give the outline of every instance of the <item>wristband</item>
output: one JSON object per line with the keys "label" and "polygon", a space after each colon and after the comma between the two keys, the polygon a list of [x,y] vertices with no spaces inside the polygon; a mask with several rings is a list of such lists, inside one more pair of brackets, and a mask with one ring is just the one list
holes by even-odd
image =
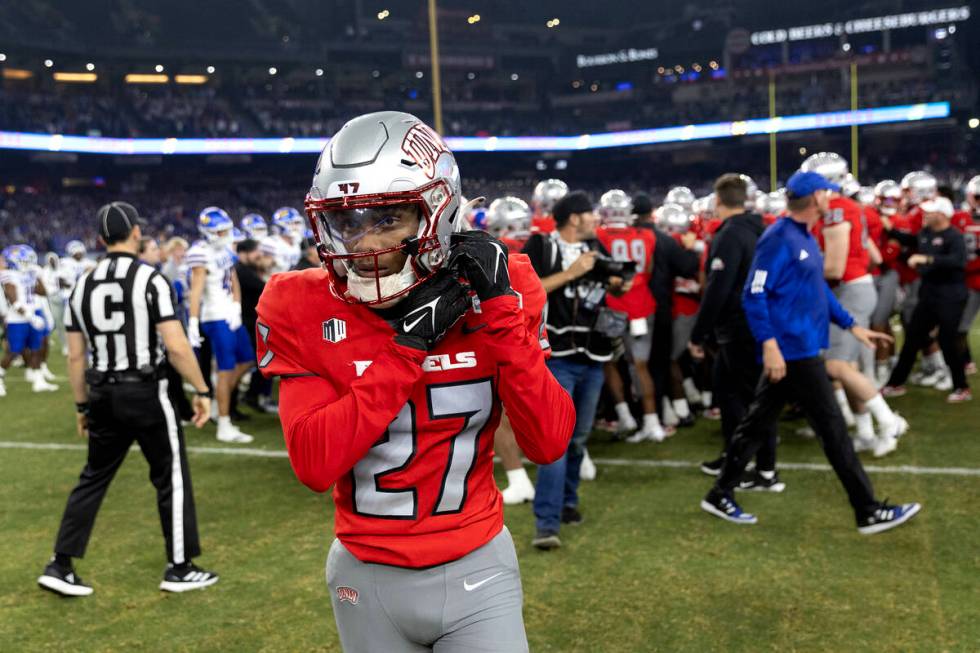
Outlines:
{"label": "wristband", "polygon": [[90,412],[90,403],[87,401],[83,402],[76,402],[76,412],[81,415],[88,416]]}
{"label": "wristband", "polygon": [[196,391],[195,389],[195,392],[196,396],[201,397],[207,397],[205,398],[213,399],[213,392],[212,390],[200,391]]}

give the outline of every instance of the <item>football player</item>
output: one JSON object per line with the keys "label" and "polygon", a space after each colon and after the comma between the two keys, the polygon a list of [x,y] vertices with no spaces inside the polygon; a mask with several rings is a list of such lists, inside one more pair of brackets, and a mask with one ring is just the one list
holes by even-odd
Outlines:
{"label": "football player", "polygon": [[534,188],[531,204],[534,212],[532,220],[532,231],[536,233],[551,233],[556,229],[552,211],[556,202],[568,194],[569,190],[566,183],[557,179],[548,179],[540,182]]}
{"label": "football player", "polygon": [[336,538],[327,559],[327,582],[344,651],[526,651],[520,578],[513,542],[503,524],[502,501],[493,478],[492,435],[505,405],[522,449],[533,462],[547,463],[563,457],[576,419],[571,399],[547,370],[537,337],[528,330],[508,273],[506,248],[486,233],[462,231],[459,172],[454,158],[440,136],[412,115],[384,111],[352,119],[330,140],[319,160],[306,207],[325,267],[273,276],[258,305],[259,367],[268,375],[281,375],[280,414],[290,461],[299,480],[318,493],[333,487]]}
{"label": "football player", "polygon": [[980,310],[980,174],[970,179],[965,187],[966,203],[964,210],[954,213],[953,224],[964,233],[967,261],[965,271],[969,295],[959,327],[960,346],[966,357],[966,374],[976,374],[976,366],[969,347],[968,334],[973,323]]}
{"label": "football player", "polygon": [[301,215],[294,207],[281,207],[274,212],[272,222],[278,233],[270,237],[275,246],[276,251],[273,267],[271,271],[273,274],[290,270],[296,266],[301,257],[301,243],[306,224]]}
{"label": "football player", "polygon": [[641,399],[643,414],[642,426],[637,430],[637,423],[631,412],[624,393],[624,383],[619,371],[618,362],[614,360],[604,364],[607,385],[614,400],[618,421],[618,430],[622,433],[636,431],[625,440],[631,444],[646,441],[662,442],[675,429],[665,430],[657,413],[655,388],[648,366],[652,344],[652,319],[657,305],[648,284],[652,268],[656,237],[652,230],[632,226],[635,217],[629,196],[623,190],[613,189],[601,196],[598,210],[601,222],[596,232],[596,237],[616,261],[633,261],[637,266],[631,289],[621,296],[610,294],[606,299],[608,308],[626,313],[629,320],[629,328],[624,338],[629,369],[635,382],[634,387]]}
{"label": "football player", "polygon": [[[838,187],[836,192],[832,191],[828,209],[812,230],[825,253],[824,264],[825,276],[842,306],[852,315],[859,326],[868,328],[877,297],[873,279],[870,273],[871,261],[881,262],[880,254],[868,236],[866,219],[860,206],[847,195],[857,194],[861,187],[849,173],[847,161],[835,153],[821,152],[808,157],[801,166],[802,172],[816,172]],[[857,435],[854,445],[856,451],[872,451],[876,458],[896,450],[898,438],[908,430],[908,423],[892,411],[871,380],[873,363],[866,361],[867,376],[858,371],[864,351],[871,352],[849,331],[830,325],[830,345],[825,358],[828,375],[836,382],[835,397],[847,423],[856,427]],[[875,434],[871,416],[877,420],[880,429]]]}
{"label": "football player", "polygon": [[[892,336],[889,321],[896,308],[900,279],[896,263],[901,251],[901,245],[895,240],[888,238],[882,222],[882,216],[891,219],[894,226],[899,220],[898,212],[901,202],[901,190],[897,182],[890,180],[883,180],[874,186],[873,192],[875,196],[872,218],[869,224],[869,236],[879,249],[881,259],[875,279],[878,298],[871,319],[871,329]],[[875,376],[876,382],[879,387],[884,385],[891,373],[891,357],[894,353],[894,343],[879,342],[875,351],[876,361]]]}
{"label": "football player", "polygon": [[[223,442],[238,443],[250,443],[253,437],[240,431],[230,420],[231,396],[242,376],[254,363],[255,355],[248,335],[243,326],[238,280],[234,268],[235,256],[231,249],[233,222],[224,210],[211,206],[201,211],[197,224],[204,239],[194,243],[186,255],[185,261],[190,271],[188,339],[195,349],[200,349],[203,343],[202,335],[207,338],[218,369],[218,380],[215,394],[217,401],[217,439]],[[206,361],[205,376],[210,376],[210,361]]]}
{"label": "football player", "polygon": [[264,219],[260,214],[254,213],[249,213],[242,217],[239,225],[242,232],[249,238],[260,242],[269,236],[268,227]]}
{"label": "football player", "polygon": [[9,307],[6,316],[6,332],[7,344],[6,351],[0,362],[0,381],[4,376],[16,357],[21,356],[25,364],[25,379],[31,383],[33,392],[55,392],[59,387],[48,382],[41,372],[42,352],[46,323],[44,317],[39,313],[40,305],[39,297],[45,296],[45,290],[38,276],[37,259],[35,251],[27,245],[16,245],[4,249],[3,257],[7,262],[9,268],[0,272],[0,284]]}

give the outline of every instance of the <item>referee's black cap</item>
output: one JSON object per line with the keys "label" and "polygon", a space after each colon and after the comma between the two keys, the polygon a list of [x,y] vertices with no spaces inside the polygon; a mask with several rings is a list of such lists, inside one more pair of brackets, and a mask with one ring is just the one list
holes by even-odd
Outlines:
{"label": "referee's black cap", "polygon": [[101,207],[98,212],[99,234],[106,243],[110,244],[127,238],[132,231],[133,227],[137,225],[145,227],[147,223],[144,219],[140,217],[136,209],[131,204],[120,201],[115,201]]}

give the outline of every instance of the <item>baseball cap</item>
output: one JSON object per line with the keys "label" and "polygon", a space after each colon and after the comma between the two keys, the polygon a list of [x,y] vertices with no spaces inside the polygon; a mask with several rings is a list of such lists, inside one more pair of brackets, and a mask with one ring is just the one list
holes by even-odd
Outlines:
{"label": "baseball cap", "polygon": [[137,210],[131,204],[120,201],[115,201],[101,207],[98,212],[99,234],[106,243],[111,243],[127,238],[135,225],[143,227],[147,224],[138,214]]}
{"label": "baseball cap", "polygon": [[651,198],[646,193],[639,193],[632,198],[633,213],[637,215],[644,215],[653,211],[653,204]]}
{"label": "baseball cap", "polygon": [[594,206],[588,195],[582,191],[574,191],[567,194],[554,205],[552,213],[556,221],[560,223],[565,221],[573,214],[582,214],[594,211]]}
{"label": "baseball cap", "polygon": [[786,184],[787,196],[795,198],[800,198],[808,196],[820,190],[831,190],[836,192],[840,192],[840,186],[832,183],[819,173],[798,171],[791,176]]}
{"label": "baseball cap", "polygon": [[926,201],[921,204],[920,207],[924,213],[939,213],[948,218],[952,218],[954,214],[954,208],[952,203],[948,198],[940,196]]}

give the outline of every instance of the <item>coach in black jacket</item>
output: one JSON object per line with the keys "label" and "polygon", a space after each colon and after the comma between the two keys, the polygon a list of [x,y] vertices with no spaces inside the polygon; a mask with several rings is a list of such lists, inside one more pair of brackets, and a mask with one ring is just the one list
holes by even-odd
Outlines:
{"label": "coach in black jacket", "polygon": [[646,194],[639,194],[633,197],[633,210],[636,215],[634,226],[652,229],[656,238],[652,270],[649,287],[656,301],[656,310],[654,318],[652,349],[648,365],[656,388],[658,407],[662,403],[663,397],[668,396],[673,333],[672,302],[675,278],[698,278],[700,262],[698,254],[678,244],[671,235],[655,227],[653,215],[653,203]]}
{"label": "coach in black jacket", "polygon": [[[761,215],[745,212],[747,189],[744,179],[734,172],[719,177],[715,184],[716,213],[724,222],[713,238],[709,251],[707,277],[704,293],[688,347],[695,360],[704,356],[703,345],[712,334],[720,347],[714,362],[713,383],[716,400],[721,412],[722,431],[726,448],[751,401],[762,370],[757,358],[756,344],[746,320],[741,301],[742,291],[753,260],[756,242],[764,230]],[[784,488],[775,473],[776,431],[757,452],[756,471],[744,479],[742,485],[747,488],[780,491]],[[702,472],[717,476],[724,461],[724,453],[717,460],[702,463]]]}

